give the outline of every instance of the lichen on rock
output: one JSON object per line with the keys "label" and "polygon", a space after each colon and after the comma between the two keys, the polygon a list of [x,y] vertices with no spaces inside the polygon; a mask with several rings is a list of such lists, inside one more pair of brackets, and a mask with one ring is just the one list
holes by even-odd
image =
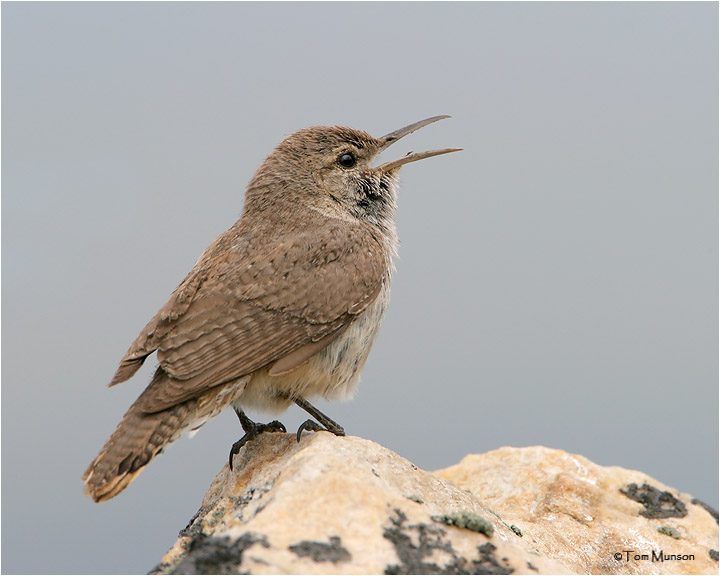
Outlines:
{"label": "lichen on rock", "polygon": [[[393,574],[441,574],[700,573],[717,572],[718,526],[708,507],[642,473],[620,468],[599,466],[580,456],[545,448],[504,448],[485,454],[467,456],[460,464],[434,473],[423,471],[400,456],[368,440],[317,433],[305,435],[299,444],[290,434],[265,434],[248,443],[237,455],[233,472],[226,464],[210,486],[200,508],[153,573],[335,574],[340,573]],[[660,563],[622,555],[629,549],[652,557],[653,552],[668,560]]]}

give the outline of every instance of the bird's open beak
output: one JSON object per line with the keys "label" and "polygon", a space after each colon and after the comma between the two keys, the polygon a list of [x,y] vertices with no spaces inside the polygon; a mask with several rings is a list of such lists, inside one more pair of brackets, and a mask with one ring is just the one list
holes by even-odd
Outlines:
{"label": "bird's open beak", "polygon": [[[383,173],[392,171],[405,164],[431,157],[462,150],[458,148],[448,148],[446,149],[434,150],[417,153],[408,153],[405,157],[380,165],[372,170]],[[442,115],[425,119],[414,123],[400,129],[394,131],[380,138],[383,143],[379,151],[382,151],[405,136],[423,127],[440,120],[451,117],[446,115]]]}

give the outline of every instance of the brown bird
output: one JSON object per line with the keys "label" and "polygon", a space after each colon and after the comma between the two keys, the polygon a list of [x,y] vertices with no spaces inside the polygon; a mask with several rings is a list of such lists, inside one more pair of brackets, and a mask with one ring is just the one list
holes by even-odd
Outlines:
{"label": "brown bird", "polygon": [[446,116],[436,116],[410,125],[379,138],[347,127],[311,127],[290,135],[266,158],[248,185],[241,218],[206,249],[193,268],[131,345],[110,383],[110,387],[130,379],[149,355],[156,351],[159,365],[148,387],[136,400],[83,476],[86,494],[98,502],[117,496],[163,448],[187,430],[195,430],[230,405],[234,408],[246,433],[232,448],[229,461],[249,439],[264,431],[286,431],[281,423],[255,424],[242,411],[248,408],[278,413],[294,402],[315,418],[322,426],[309,419],[297,431],[298,441],[303,430],[325,430],[344,436],[343,428],[312,406],[306,398],[342,399],[352,395],[388,304],[390,283],[397,240],[394,218],[399,167],[405,164],[459,149],[446,149],[417,153],[373,168],[369,165],[380,152],[399,139]]}

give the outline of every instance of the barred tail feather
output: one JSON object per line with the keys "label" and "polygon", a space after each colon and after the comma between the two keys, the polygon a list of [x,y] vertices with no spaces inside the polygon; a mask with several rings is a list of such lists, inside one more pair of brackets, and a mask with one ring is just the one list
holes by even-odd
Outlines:
{"label": "barred tail feather", "polygon": [[85,493],[95,501],[100,502],[113,498],[126,488],[152,459],[163,451],[164,447],[179,437],[189,425],[196,400],[191,400],[156,413],[145,413],[139,407],[142,395],[127,412],[96,458],[87,469],[82,478],[85,485]]}

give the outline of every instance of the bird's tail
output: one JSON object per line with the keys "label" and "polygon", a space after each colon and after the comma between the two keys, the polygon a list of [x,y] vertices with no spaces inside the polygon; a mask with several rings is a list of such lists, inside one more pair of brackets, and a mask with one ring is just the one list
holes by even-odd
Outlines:
{"label": "bird's tail", "polygon": [[124,490],[153,458],[162,452],[164,447],[179,437],[188,427],[195,400],[191,400],[154,413],[143,412],[139,406],[142,395],[129,409],[94,461],[89,466],[82,477],[87,495],[98,503],[114,497]]}

